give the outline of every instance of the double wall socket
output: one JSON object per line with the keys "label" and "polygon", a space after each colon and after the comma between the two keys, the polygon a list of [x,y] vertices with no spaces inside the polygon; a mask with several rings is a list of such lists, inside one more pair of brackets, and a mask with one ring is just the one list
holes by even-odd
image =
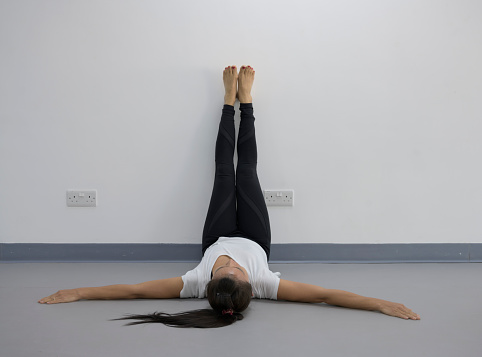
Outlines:
{"label": "double wall socket", "polygon": [[66,198],[68,207],[97,207],[97,190],[67,190]]}
{"label": "double wall socket", "polygon": [[267,206],[293,206],[294,196],[294,190],[264,190],[263,192],[265,200]]}

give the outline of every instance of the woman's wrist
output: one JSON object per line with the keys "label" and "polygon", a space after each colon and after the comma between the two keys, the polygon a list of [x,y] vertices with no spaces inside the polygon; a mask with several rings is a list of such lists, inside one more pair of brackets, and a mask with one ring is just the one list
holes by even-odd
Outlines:
{"label": "woman's wrist", "polygon": [[383,304],[384,300],[373,298],[371,298],[372,300],[373,311],[381,311]]}
{"label": "woman's wrist", "polygon": [[89,288],[78,288],[74,289],[71,289],[78,295],[79,299],[89,299],[87,295],[87,289]]}

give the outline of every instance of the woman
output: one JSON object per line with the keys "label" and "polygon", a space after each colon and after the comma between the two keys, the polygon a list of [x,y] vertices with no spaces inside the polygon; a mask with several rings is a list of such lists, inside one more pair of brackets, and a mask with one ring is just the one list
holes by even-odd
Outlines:
{"label": "woman", "polygon": [[[151,281],[132,285],[120,285],[62,290],[38,301],[43,304],[52,304],[76,301],[82,299],[127,299],[144,298],[155,299],[207,297],[212,309],[195,310],[176,314],[157,313],[146,315],[132,315],[120,319],[137,319],[132,324],[157,322],[176,327],[191,327],[204,328],[225,326],[243,318],[241,312],[247,308],[252,297],[302,302],[323,303],[359,309],[380,311],[385,314],[406,319],[417,320],[421,317],[403,305],[383,300],[361,296],[346,291],[327,289],[313,285],[284,280],[268,269],[271,237],[268,213],[256,173],[257,153],[251,92],[255,71],[249,66],[242,66],[238,75],[236,66],[225,67],[223,75],[225,90],[225,100],[216,143],[215,155],[216,165],[215,182],[204,228],[202,245],[203,257],[199,265],[181,277]],[[235,148],[234,105],[237,97],[240,102],[241,120],[237,144],[238,160],[236,173],[232,162]]]}

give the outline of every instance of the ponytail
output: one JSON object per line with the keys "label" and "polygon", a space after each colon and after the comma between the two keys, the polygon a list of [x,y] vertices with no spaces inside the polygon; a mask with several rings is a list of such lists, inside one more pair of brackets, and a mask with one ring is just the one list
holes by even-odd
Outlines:
{"label": "ponytail", "polygon": [[160,312],[144,315],[128,315],[125,317],[113,320],[123,320],[134,319],[139,321],[131,322],[125,325],[135,325],[147,323],[162,323],[171,327],[186,328],[190,327],[195,328],[214,328],[228,326],[239,320],[243,320],[243,316],[240,312],[245,310],[251,301],[252,289],[250,284],[246,282],[242,282],[228,278],[210,280],[207,286],[206,291],[210,305],[214,309],[203,309],[188,311],[172,314]]}
{"label": "ponytail", "polygon": [[222,327],[230,325],[238,320],[243,320],[243,315],[239,313],[227,314],[218,313],[211,309],[200,309],[173,314],[169,314],[161,312],[157,312],[145,315],[130,315],[124,318],[114,319],[117,320],[136,319],[141,321],[136,321],[126,324],[126,326],[131,325],[135,325],[147,323],[162,323],[168,326],[173,327],[186,328],[190,327],[195,328],[213,328]]}

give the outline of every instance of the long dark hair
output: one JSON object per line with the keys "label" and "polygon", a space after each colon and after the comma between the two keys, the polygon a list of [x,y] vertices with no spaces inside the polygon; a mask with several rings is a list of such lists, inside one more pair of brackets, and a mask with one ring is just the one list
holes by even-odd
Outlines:
{"label": "long dark hair", "polygon": [[213,328],[226,326],[244,318],[241,312],[247,308],[251,300],[252,292],[251,284],[225,277],[220,279],[213,279],[207,284],[206,291],[209,303],[213,309],[203,309],[188,311],[172,314],[160,312],[144,315],[129,315],[125,317],[113,320],[121,320],[134,319],[139,321],[131,322],[125,325],[134,325],[148,323],[162,323],[168,326],[174,327],[185,328],[191,327],[198,328]]}

